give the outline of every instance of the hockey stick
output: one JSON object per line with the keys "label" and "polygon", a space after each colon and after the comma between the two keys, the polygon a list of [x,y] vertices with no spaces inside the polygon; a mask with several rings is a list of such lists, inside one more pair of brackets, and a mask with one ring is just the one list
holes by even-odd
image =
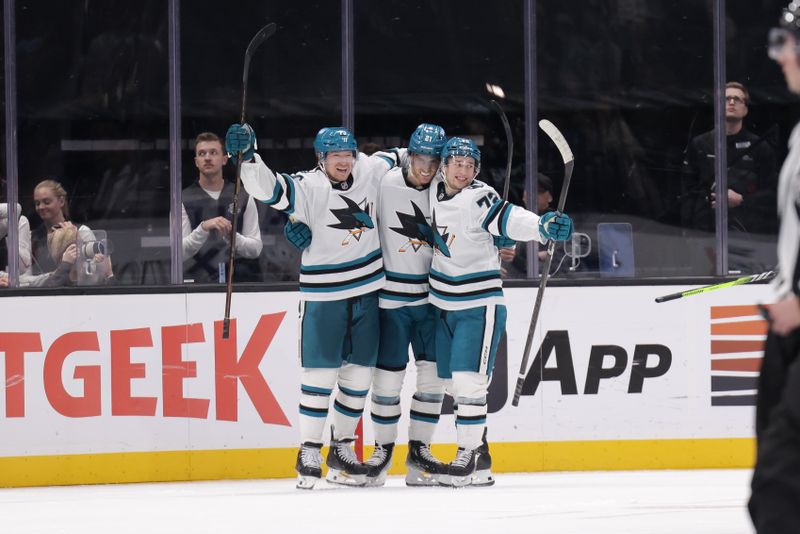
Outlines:
{"label": "hockey stick", "polygon": [[731,281],[718,284],[709,285],[694,289],[670,294],[655,298],[655,303],[660,303],[707,292],[719,289],[757,282],[770,280],[777,275],[777,271],[768,271],[758,274],[741,277]]}
{"label": "hockey stick", "polygon": [[[549,274],[554,251],[555,242],[550,240],[547,245],[547,255],[542,269],[540,282],[536,297],[534,308],[528,332],[522,360],[512,402],[512,406],[518,406],[523,387],[535,330]],[[550,138],[559,150],[564,163],[564,179],[557,207],[557,213],[563,212],[574,165],[574,156],[566,140],[556,126],[544,119],[539,121],[539,126]]]}
{"label": "hockey stick", "polygon": [[[234,270],[234,262],[238,212],[238,204],[241,185],[241,166],[244,152],[240,151],[237,158],[236,167],[236,177],[232,213],[232,224],[227,271],[226,297],[222,337],[226,340],[229,336],[230,311],[232,295],[232,285]],[[249,42],[244,55],[242,99],[240,124],[245,124],[246,102],[250,63],[254,53],[265,40],[276,32],[276,23],[269,23],[260,29]]]}
{"label": "hockey stick", "polygon": [[512,133],[509,121],[503,109],[498,102],[494,100],[490,100],[490,103],[501,119],[505,133],[507,145],[507,157],[505,178],[502,197],[504,201],[508,201],[513,154],[514,147]]}

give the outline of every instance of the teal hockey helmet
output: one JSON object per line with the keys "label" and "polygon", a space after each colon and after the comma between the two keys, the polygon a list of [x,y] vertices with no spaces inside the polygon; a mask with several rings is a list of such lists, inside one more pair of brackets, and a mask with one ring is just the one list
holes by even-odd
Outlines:
{"label": "teal hockey helmet", "polygon": [[449,157],[458,156],[470,157],[474,159],[477,167],[480,163],[480,152],[476,144],[472,139],[461,137],[451,137],[444,145],[441,151],[441,158],[444,164]]}
{"label": "teal hockey helmet", "polygon": [[408,151],[411,153],[436,157],[439,158],[446,139],[445,131],[442,127],[434,124],[423,123],[419,125],[411,135],[408,144]]}
{"label": "teal hockey helmet", "polygon": [[327,127],[320,129],[316,136],[313,144],[315,152],[321,154],[323,158],[328,152],[349,151],[355,154],[358,150],[356,141],[354,135],[350,130],[342,126],[336,127]]}

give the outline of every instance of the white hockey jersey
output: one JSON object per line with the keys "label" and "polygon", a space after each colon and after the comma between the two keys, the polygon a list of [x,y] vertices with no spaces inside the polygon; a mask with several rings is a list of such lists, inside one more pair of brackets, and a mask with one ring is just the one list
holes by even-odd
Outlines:
{"label": "white hockey jersey", "polygon": [[386,285],[379,293],[379,306],[386,309],[397,308],[410,305],[420,305],[428,302],[428,279],[433,251],[431,243],[429,186],[417,188],[407,182],[402,168],[396,167],[387,173],[381,181],[378,200],[378,224],[386,274]]}
{"label": "white hockey jersey", "polygon": [[780,298],[785,298],[793,294],[800,295],[800,173],[800,127],[800,123],[792,131],[789,141],[789,152],[780,173],[777,198],[780,221],[780,229],[778,239],[778,275],[773,282],[773,287]]}
{"label": "white hockey jersey", "polygon": [[439,174],[431,185],[430,194],[434,252],[429,280],[430,288],[430,302],[441,309],[458,310],[484,306],[488,304],[504,304],[498,250],[494,244],[493,236],[504,236],[519,241],[528,241],[534,239],[544,242],[538,231],[539,216],[515,205],[502,201],[493,188],[478,180],[452,197],[446,194],[443,179]]}
{"label": "white hockey jersey", "polygon": [[301,299],[308,301],[333,301],[370,293],[383,287],[385,283],[383,260],[376,220],[376,206],[379,181],[384,174],[396,165],[396,155],[383,152],[370,156],[358,153],[351,176],[344,182],[333,185],[321,168],[293,174],[274,174],[256,153],[254,163],[243,163],[241,173],[242,184],[250,195],[272,207],[282,211],[310,227],[313,236],[311,245],[302,252],[299,282]]}

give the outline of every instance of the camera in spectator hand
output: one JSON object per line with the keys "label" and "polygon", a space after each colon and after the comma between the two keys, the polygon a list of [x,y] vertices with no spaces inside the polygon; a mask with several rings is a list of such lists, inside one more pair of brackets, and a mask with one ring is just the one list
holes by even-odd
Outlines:
{"label": "camera in spectator hand", "polygon": [[105,254],[106,247],[102,241],[87,241],[82,244],[81,253],[84,258],[93,258],[97,254]]}

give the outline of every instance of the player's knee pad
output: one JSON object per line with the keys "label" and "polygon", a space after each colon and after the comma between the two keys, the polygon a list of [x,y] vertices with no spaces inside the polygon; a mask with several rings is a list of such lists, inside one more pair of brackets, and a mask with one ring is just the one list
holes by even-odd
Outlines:
{"label": "player's knee pad", "polygon": [[365,390],[369,390],[372,380],[373,368],[349,363],[344,363],[338,370],[338,383],[341,388],[358,391]]}
{"label": "player's knee pad", "polygon": [[301,385],[308,386],[315,388],[319,388],[327,390],[331,390],[336,383],[339,370],[335,368],[302,368],[301,373]]}
{"label": "player's knee pad", "polygon": [[451,394],[458,405],[466,404],[471,405],[485,404],[488,390],[489,376],[474,372],[466,372],[460,371],[453,373],[451,389]]}
{"label": "player's knee pad", "polygon": [[399,400],[405,374],[405,369],[398,371],[392,371],[376,368],[374,371],[372,381],[372,399],[382,404],[387,404],[399,402]]}
{"label": "player's knee pad", "polygon": [[444,395],[447,380],[438,377],[437,370],[435,362],[423,361],[421,360],[416,362],[417,375],[416,394],[431,398]]}

